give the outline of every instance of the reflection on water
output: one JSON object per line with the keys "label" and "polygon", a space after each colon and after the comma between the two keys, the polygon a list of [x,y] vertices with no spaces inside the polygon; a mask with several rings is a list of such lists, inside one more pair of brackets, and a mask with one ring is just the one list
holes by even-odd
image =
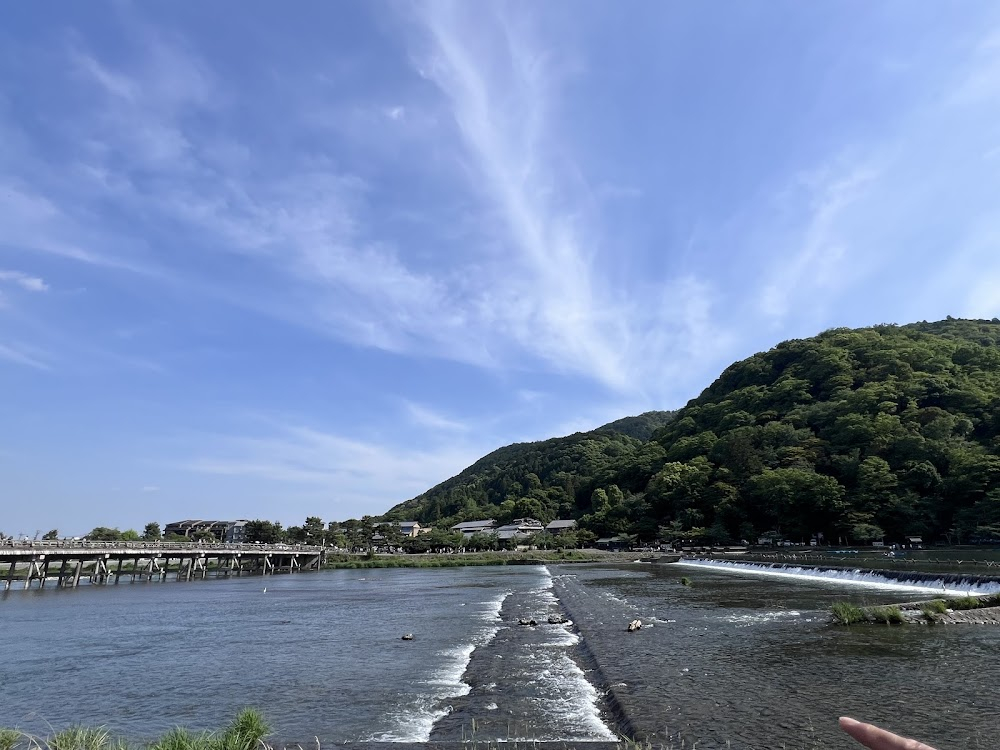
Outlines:
{"label": "reflection on water", "polygon": [[[668,565],[635,565],[614,570],[563,566],[556,573],[557,589],[566,607],[570,609],[605,677],[639,733],[653,739],[678,736],[703,748],[779,748],[846,747],[834,723],[844,713],[882,723],[945,747],[995,747],[1000,701],[1000,682],[995,678],[1000,629],[971,627],[837,627],[826,624],[830,605],[840,599],[866,604],[919,599],[909,591],[849,588],[837,583],[755,577]],[[654,625],[635,634],[624,633],[626,623],[634,617]],[[681,575],[693,579],[691,588],[679,584]]]}

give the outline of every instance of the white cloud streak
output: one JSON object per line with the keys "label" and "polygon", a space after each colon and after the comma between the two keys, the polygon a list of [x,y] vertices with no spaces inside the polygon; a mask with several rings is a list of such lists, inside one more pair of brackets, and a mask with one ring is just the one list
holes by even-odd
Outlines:
{"label": "white cloud streak", "polygon": [[479,457],[483,451],[465,442],[432,450],[398,448],[361,441],[299,425],[283,425],[260,437],[211,436],[203,456],[186,462],[180,467],[190,471],[234,478],[294,484],[329,493],[330,501],[349,505],[354,513],[383,513],[391,505],[410,498],[460,471]]}
{"label": "white cloud streak", "polygon": [[464,432],[469,429],[468,425],[448,417],[429,407],[414,402],[403,400],[404,409],[409,419],[414,425],[435,431],[454,432]]}
{"label": "white cloud streak", "polygon": [[[843,283],[841,276],[845,269],[848,252],[839,222],[848,208],[865,197],[865,192],[878,177],[877,170],[866,166],[851,165],[846,173],[838,169],[828,169],[818,174],[800,175],[790,190],[805,194],[808,221],[801,231],[801,238],[789,255],[778,255],[770,277],[765,282],[759,300],[760,309],[766,317],[774,321],[783,319],[794,309],[799,309],[805,300],[816,299],[816,295],[839,289]],[[798,207],[802,201],[799,197],[792,202]]]}
{"label": "white cloud streak", "polygon": [[40,354],[33,350],[22,346],[10,345],[0,343],[0,359],[19,365],[21,365],[40,370],[47,371],[52,369],[50,365],[45,361]]}
{"label": "white cloud streak", "polygon": [[[145,274],[151,282],[182,284],[342,340],[399,353],[429,355],[498,370],[542,369],[579,376],[623,393],[655,392],[672,361],[696,350],[679,344],[711,327],[710,292],[704,283],[684,276],[649,289],[655,300],[684,288],[669,306],[674,318],[654,317],[615,276],[617,261],[602,244],[598,205],[576,162],[551,146],[560,140],[560,126],[549,103],[558,101],[559,74],[553,56],[533,40],[530,26],[497,7],[484,25],[469,6],[431,3],[422,17],[428,51],[423,74],[446,96],[446,113],[415,112],[414,121],[452,121],[460,140],[459,161],[467,167],[460,190],[474,184],[478,203],[445,249],[434,245],[451,227],[439,216],[427,216],[432,231],[418,240],[385,233],[374,220],[388,209],[379,203],[381,189],[340,166],[338,152],[351,144],[272,154],[246,141],[227,119],[238,95],[185,40],[136,26],[135,60],[117,68],[76,42],[67,57],[74,83],[90,89],[89,107],[72,120],[73,140],[82,146],[76,163],[43,185],[28,178],[38,172],[39,155],[0,189],[0,221],[6,220],[6,242],[19,249],[50,253],[69,260]],[[411,151],[417,164],[453,137],[447,127],[419,128]],[[308,124],[319,103],[310,91],[284,113],[291,126]],[[380,108],[385,120],[403,124],[416,106],[394,102]],[[106,205],[113,205],[124,223],[100,215]]]}
{"label": "white cloud streak", "polygon": [[[498,330],[556,370],[583,374],[620,391],[657,390],[665,370],[683,353],[674,346],[678,340],[705,332],[710,294],[699,294],[705,284],[674,278],[651,290],[654,299],[683,285],[692,311],[679,310],[684,321],[678,326],[676,317],[649,316],[639,305],[629,304],[634,295],[614,282],[617,259],[609,256],[601,240],[604,229],[595,219],[600,213],[578,165],[566,156],[553,110],[558,99],[558,71],[548,50],[534,42],[525,22],[502,15],[506,8],[491,6],[496,16],[486,24],[479,11],[459,2],[428,3],[423,19],[433,44],[418,69],[444,92],[471,165],[470,183],[480,188],[485,200],[482,222],[497,226],[505,240],[493,249],[491,286],[478,300],[480,315]],[[689,329],[692,316],[699,317],[699,331]]]}
{"label": "white cloud streak", "polygon": [[49,286],[43,279],[17,271],[5,270],[0,270],[0,282],[8,282],[16,285],[29,292],[44,292],[49,290]]}

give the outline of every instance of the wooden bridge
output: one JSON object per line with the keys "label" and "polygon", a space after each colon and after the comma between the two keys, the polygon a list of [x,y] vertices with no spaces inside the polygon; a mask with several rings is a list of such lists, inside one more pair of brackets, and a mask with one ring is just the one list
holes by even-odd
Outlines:
{"label": "wooden bridge", "polygon": [[119,583],[123,576],[133,581],[167,581],[171,576],[178,581],[207,578],[210,574],[216,577],[251,575],[270,575],[320,569],[325,559],[325,548],[312,546],[209,543],[106,542],[35,541],[31,542],[8,542],[0,545],[0,578],[6,591],[19,584],[26,590],[34,583],[39,587],[77,587],[83,579],[92,584]]}

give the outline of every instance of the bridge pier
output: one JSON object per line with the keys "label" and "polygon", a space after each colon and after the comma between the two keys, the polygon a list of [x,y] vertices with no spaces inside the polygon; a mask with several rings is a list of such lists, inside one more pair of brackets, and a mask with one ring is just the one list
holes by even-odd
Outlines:
{"label": "bridge pier", "polygon": [[57,541],[10,542],[0,548],[0,582],[7,591],[17,585],[28,590],[37,580],[39,589],[47,587],[51,578],[57,588],[79,587],[81,577],[86,576],[93,586],[120,582],[124,574],[126,581],[166,581],[174,573],[177,581],[248,575],[270,575],[320,569],[324,552],[317,547],[279,545],[162,543],[101,543]]}
{"label": "bridge pier", "polygon": [[107,556],[97,559],[91,581],[95,584],[104,584],[108,581],[110,574],[107,562]]}
{"label": "bridge pier", "polygon": [[34,558],[29,561],[29,567],[25,578],[24,589],[26,590],[30,588],[31,583],[41,572],[38,559]]}

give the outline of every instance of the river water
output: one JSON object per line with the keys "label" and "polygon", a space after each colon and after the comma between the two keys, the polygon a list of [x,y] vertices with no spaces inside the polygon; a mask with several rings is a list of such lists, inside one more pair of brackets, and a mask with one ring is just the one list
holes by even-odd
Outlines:
{"label": "river water", "polygon": [[[467,739],[523,739],[563,743],[608,742],[621,730],[653,742],[700,748],[849,748],[834,723],[841,713],[875,721],[947,748],[994,748],[1000,728],[1000,629],[973,626],[837,628],[826,623],[831,602],[876,603],[926,598],[925,590],[818,579],[792,579],[679,564],[433,569],[343,570],[275,577],[81,587],[74,590],[12,591],[0,597],[0,724],[42,733],[76,723],[102,724],[116,733],[143,740],[179,724],[197,729],[218,728],[246,704],[262,708],[280,739],[307,740],[317,735],[324,744],[449,742]],[[574,620],[570,625],[548,625],[547,616],[562,613]],[[624,628],[635,617],[646,625],[631,635]],[[521,618],[535,618],[536,627],[518,625]]]}

